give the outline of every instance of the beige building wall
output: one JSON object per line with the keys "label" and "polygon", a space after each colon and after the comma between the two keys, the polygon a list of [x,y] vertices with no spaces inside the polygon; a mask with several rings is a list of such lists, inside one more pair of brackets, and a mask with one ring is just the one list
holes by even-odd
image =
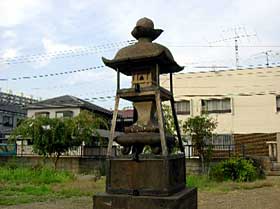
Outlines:
{"label": "beige building wall", "polygon": [[35,117],[35,114],[41,112],[49,112],[49,117],[51,118],[55,118],[56,116],[56,112],[61,111],[72,111],[74,117],[78,115],[80,112],[81,111],[80,108],[55,108],[51,109],[48,108],[44,109],[28,109],[27,113],[27,117],[29,118],[31,117]]}
{"label": "beige building wall", "polygon": [[[178,115],[179,119],[185,119],[190,116],[201,115],[201,99],[224,98],[231,98],[231,113],[213,113],[209,115],[218,121],[217,133],[269,133],[280,132],[280,112],[277,112],[276,103],[276,96],[280,94],[280,68],[264,68],[262,69],[253,69],[235,70],[203,72],[187,73],[178,73],[173,76],[174,94],[176,101],[185,100],[190,100],[190,115]],[[161,76],[161,85],[169,90],[169,76]]]}

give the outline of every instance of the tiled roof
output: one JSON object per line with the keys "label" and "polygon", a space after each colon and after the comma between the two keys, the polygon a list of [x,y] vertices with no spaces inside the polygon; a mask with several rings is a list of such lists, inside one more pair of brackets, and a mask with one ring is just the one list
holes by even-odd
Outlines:
{"label": "tiled roof", "polygon": [[78,107],[90,110],[94,112],[101,113],[109,115],[112,115],[112,112],[106,109],[96,105],[89,102],[73,96],[68,95],[64,95],[64,96],[57,97],[45,100],[35,103],[31,104],[27,106],[27,109],[46,109],[51,108],[49,109],[56,108],[76,107]]}
{"label": "tiled roof", "polygon": [[120,117],[121,116],[123,118],[133,118],[133,116],[134,110],[132,109],[129,109],[125,110],[119,110],[118,112]]}
{"label": "tiled roof", "polygon": [[26,115],[26,110],[21,106],[13,104],[1,104],[0,102],[0,111],[5,112],[13,113],[17,114]]}

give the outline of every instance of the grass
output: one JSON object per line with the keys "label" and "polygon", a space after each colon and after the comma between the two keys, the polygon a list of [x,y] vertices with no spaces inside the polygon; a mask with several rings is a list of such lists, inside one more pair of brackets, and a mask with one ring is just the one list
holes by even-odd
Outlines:
{"label": "grass", "polygon": [[216,192],[227,192],[237,190],[248,190],[260,188],[265,187],[270,187],[275,186],[280,187],[280,182],[279,178],[270,178],[261,180],[257,180],[253,182],[237,182],[229,181],[221,182],[217,182],[213,180],[210,180],[207,176],[203,175],[189,175],[191,176],[187,176],[187,186],[190,187],[197,187],[199,191]]}
{"label": "grass", "polygon": [[[96,193],[104,191],[105,185],[105,176],[97,180],[94,176],[77,176],[65,171],[55,171],[49,168],[33,168],[11,167],[7,166],[5,167],[0,167],[0,205],[14,205],[26,203],[37,202],[74,197],[91,196]],[[197,187],[199,191],[208,192],[221,192],[223,193],[236,190],[246,190],[255,189],[263,187],[280,187],[280,177],[271,177],[264,180],[258,180],[254,182],[244,183],[228,181],[224,182],[216,182],[206,177],[208,176],[188,175],[187,178],[187,187]]]}
{"label": "grass", "polygon": [[25,203],[45,201],[57,199],[68,198],[76,196],[91,196],[96,192],[103,191],[105,182],[104,177],[97,181],[92,178],[88,178],[82,179],[76,177],[72,174],[68,172],[64,171],[56,171],[52,169],[48,168],[39,168],[39,169],[16,167],[17,168],[4,167],[0,167],[0,205],[13,205]]}

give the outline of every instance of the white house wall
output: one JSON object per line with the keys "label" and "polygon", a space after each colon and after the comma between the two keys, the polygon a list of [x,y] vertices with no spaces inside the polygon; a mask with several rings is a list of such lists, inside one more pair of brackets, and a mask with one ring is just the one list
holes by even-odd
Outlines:
{"label": "white house wall", "polygon": [[39,112],[49,112],[49,117],[51,118],[55,118],[56,116],[56,112],[61,111],[71,111],[73,112],[73,116],[77,116],[80,112],[80,108],[59,108],[49,109],[45,108],[47,109],[28,109],[27,113],[27,117],[35,117],[35,114]]}
{"label": "white house wall", "polygon": [[[209,114],[213,117],[216,118],[218,122],[217,133],[269,133],[280,132],[280,112],[277,112],[276,107],[276,96],[280,94],[280,68],[268,68],[264,69],[257,69],[235,70],[213,72],[203,72],[179,74],[175,74],[173,83],[175,100],[189,100],[191,105],[191,116],[200,115],[201,113],[201,99],[222,98],[231,98],[231,113]],[[169,89],[168,76],[162,76],[161,79],[163,87]],[[185,119],[190,116],[180,115],[179,114],[179,119]]]}

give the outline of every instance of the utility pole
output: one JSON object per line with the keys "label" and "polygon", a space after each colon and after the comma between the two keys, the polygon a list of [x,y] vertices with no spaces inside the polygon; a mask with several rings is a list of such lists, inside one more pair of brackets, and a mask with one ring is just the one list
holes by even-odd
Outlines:
{"label": "utility pole", "polygon": [[269,56],[267,51],[265,52],[266,58],[266,65],[268,69],[269,66]]}
{"label": "utility pole", "polygon": [[[245,28],[246,27],[235,27],[224,31],[222,32],[233,32],[234,34],[234,35],[227,38],[226,37],[221,40],[215,41],[211,43],[213,43],[224,42],[234,40],[235,60],[235,63],[236,69],[239,69],[240,66],[239,61],[239,41],[242,39],[247,38],[249,40],[250,37],[257,36],[256,34],[248,34]],[[223,35],[222,37],[224,37]]]}
{"label": "utility pole", "polygon": [[269,62],[269,58],[270,54],[272,51],[273,50],[269,50],[261,53],[265,54],[266,58],[266,66],[268,69],[270,65]]}
{"label": "utility pole", "polygon": [[236,65],[236,69],[240,68],[239,67],[239,59],[238,44],[238,40],[237,39],[233,40],[235,41],[235,55]]}

